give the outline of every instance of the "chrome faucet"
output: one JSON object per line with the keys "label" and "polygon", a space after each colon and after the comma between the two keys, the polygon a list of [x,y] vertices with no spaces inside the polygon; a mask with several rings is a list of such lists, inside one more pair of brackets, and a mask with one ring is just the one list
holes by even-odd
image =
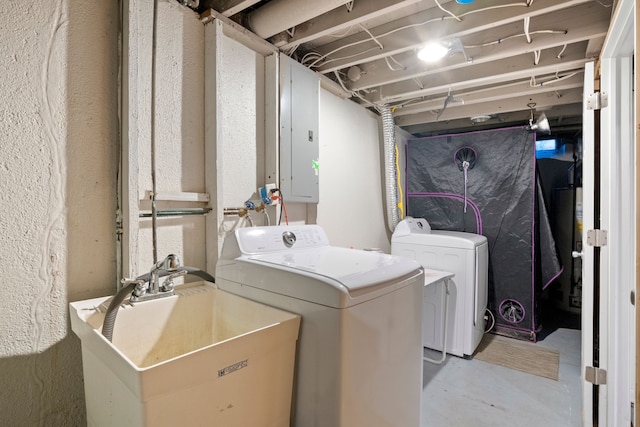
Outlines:
{"label": "chrome faucet", "polygon": [[[152,267],[148,277],[148,282],[143,281],[139,281],[132,294],[130,300],[132,302],[136,302],[174,295],[173,279],[179,276],[186,275],[188,270],[180,269],[180,261],[177,255],[170,254],[162,260],[158,262]],[[160,286],[160,277],[167,275],[169,276]]]}
{"label": "chrome faucet", "polygon": [[176,272],[180,266],[180,261],[177,255],[173,254],[169,254],[165,259],[157,262],[152,268],[150,272],[150,289],[147,291],[152,294],[157,294],[160,290],[160,282],[159,284],[161,270],[171,273]]}

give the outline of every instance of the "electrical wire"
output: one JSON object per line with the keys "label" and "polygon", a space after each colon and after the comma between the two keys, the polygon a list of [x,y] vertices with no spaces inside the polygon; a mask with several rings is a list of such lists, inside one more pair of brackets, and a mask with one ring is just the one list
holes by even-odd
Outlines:
{"label": "electrical wire", "polygon": [[247,213],[245,217],[246,219],[249,223],[251,227],[254,227],[255,225],[253,221],[253,220],[248,212]]}
{"label": "electrical wire", "polygon": [[541,57],[541,50],[539,49],[533,51],[534,55],[534,65],[538,65]]}
{"label": "electrical wire", "polygon": [[347,36],[353,28],[353,25],[352,25],[342,34],[337,34],[333,33],[328,35],[328,37],[337,38],[341,38]]}
{"label": "electrical wire", "polygon": [[487,333],[491,331],[495,325],[495,317],[493,313],[492,313],[490,309],[486,308],[484,313],[488,313],[487,320],[491,320],[491,326],[488,327],[488,329],[485,325],[484,333]]}
{"label": "electrical wire", "polygon": [[287,51],[286,52],[287,56],[292,56],[293,54],[297,49],[300,45],[301,44],[297,44],[293,46]]}
{"label": "electrical wire", "polygon": [[566,45],[565,43],[562,49],[558,54],[556,57],[557,59],[561,59],[562,57],[562,55],[565,51],[567,47],[567,43]]}
{"label": "electrical wire", "polygon": [[555,79],[539,82],[536,81],[535,76],[532,76],[530,82],[530,87],[540,87],[546,85],[553,84],[570,78],[578,74],[580,72],[578,71],[559,77],[556,73]]}
{"label": "electrical wire", "polygon": [[384,47],[380,41],[363,25],[361,24],[358,25],[362,28],[362,30],[365,32],[370,36],[373,41],[377,43],[380,48],[380,49],[384,49]]}
{"label": "electrical wire", "polygon": [[339,75],[338,71],[334,71],[334,75],[335,75],[338,82],[344,91],[351,94],[353,96],[358,98],[364,102],[364,103],[373,108],[378,109],[379,107],[375,104],[363,97],[359,92],[350,90],[345,86],[342,80]]}
{"label": "electrical wire", "polygon": [[[459,17],[450,17],[434,18],[418,23],[406,25],[375,36],[378,39],[388,36],[397,32],[412,28],[419,27],[434,22],[439,22],[448,19],[457,19],[472,14],[499,8],[510,7],[529,7],[532,1],[529,3],[512,3],[504,5],[495,5],[479,9],[471,10],[459,15]],[[328,64],[327,63],[350,58],[369,52],[371,49],[349,56],[331,59],[331,60],[319,63],[321,61],[329,56],[334,54],[344,49],[368,42],[373,40],[368,38],[346,44],[335,49],[319,57],[319,58],[307,67],[312,68]],[[374,50],[378,50],[375,47]]]}
{"label": "electrical wire", "polygon": [[448,14],[459,22],[461,22],[461,18],[457,17],[455,14],[448,10],[442,7],[438,0],[434,0],[439,9],[440,9],[446,13]]}
{"label": "electrical wire", "polygon": [[[481,44],[475,45],[464,45],[463,48],[468,49],[490,46],[491,45],[500,44],[506,40],[507,40],[519,37],[526,36],[526,33],[520,33],[501,38],[493,41]],[[536,30],[538,31],[529,32],[529,36],[536,34],[567,34],[567,30]]]}
{"label": "electrical wire", "polygon": [[263,213],[266,217],[266,221],[268,227],[269,226],[271,225],[270,217],[266,209],[265,210],[264,208]]}
{"label": "electrical wire", "polygon": [[[285,220],[285,224],[288,225],[288,215],[286,209],[286,207],[282,193],[278,188],[274,188],[270,190],[270,192],[273,200],[279,200],[282,207],[280,211],[279,219],[278,220],[277,225],[281,224],[283,212],[284,212]],[[279,196],[274,196],[274,195],[277,191],[278,195]]]}
{"label": "electrical wire", "polygon": [[281,202],[282,206],[281,215],[284,210],[285,222],[286,223],[284,224],[289,225],[288,220],[288,216],[286,208],[286,203],[285,205],[284,199],[281,198]]}
{"label": "electrical wire", "polygon": [[321,58],[323,56],[317,52],[311,51],[309,52],[308,52],[302,57],[300,61],[303,65],[308,61],[310,56],[317,58]]}
{"label": "electrical wire", "polygon": [[[323,61],[328,55],[323,55],[307,67],[309,68],[321,66],[334,62],[359,56],[372,51],[380,51],[379,47],[374,47],[351,55],[349,55],[342,57],[329,59],[325,61]],[[342,47],[335,50],[336,51],[341,50],[349,45],[346,45]],[[364,40],[369,42],[369,39]],[[318,62],[322,61],[321,63]]]}
{"label": "electrical wire", "polygon": [[[405,70],[406,68],[403,64],[399,63],[394,57],[390,55],[390,56],[384,58],[387,65],[391,71],[394,71]],[[398,65],[401,67],[399,68],[393,68],[393,66],[389,63],[389,59],[390,59]]]}
{"label": "electrical wire", "polygon": [[354,6],[355,0],[351,0],[345,4],[345,6],[348,12],[352,12]]}
{"label": "electrical wire", "polygon": [[465,17],[465,16],[480,12],[496,9],[508,7],[520,6],[525,7],[529,7],[533,2],[533,0],[530,1],[532,2],[522,3],[513,3],[502,5],[495,5],[473,10],[468,11],[459,15],[459,17]]}
{"label": "electrical wire", "polygon": [[529,33],[530,17],[528,16],[524,18],[524,32],[526,36],[527,40],[527,43],[531,43],[531,41],[532,41]]}

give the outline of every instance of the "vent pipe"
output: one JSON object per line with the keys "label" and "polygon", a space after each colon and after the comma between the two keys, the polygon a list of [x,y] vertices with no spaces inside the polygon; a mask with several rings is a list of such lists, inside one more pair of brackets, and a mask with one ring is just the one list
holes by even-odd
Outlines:
{"label": "vent pipe", "polygon": [[380,110],[382,122],[384,146],[384,169],[386,196],[387,226],[392,233],[400,220],[399,209],[402,205],[398,197],[396,159],[396,154],[395,125],[391,109],[387,106],[381,106]]}

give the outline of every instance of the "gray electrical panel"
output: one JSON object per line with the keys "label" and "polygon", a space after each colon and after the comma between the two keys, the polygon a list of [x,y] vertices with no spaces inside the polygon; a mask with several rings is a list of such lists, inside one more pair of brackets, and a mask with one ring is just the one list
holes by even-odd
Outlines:
{"label": "gray electrical panel", "polygon": [[320,85],[318,76],[312,71],[285,55],[280,55],[280,190],[285,202],[298,202],[317,203],[319,199],[319,142],[318,138],[319,120],[319,91]]}

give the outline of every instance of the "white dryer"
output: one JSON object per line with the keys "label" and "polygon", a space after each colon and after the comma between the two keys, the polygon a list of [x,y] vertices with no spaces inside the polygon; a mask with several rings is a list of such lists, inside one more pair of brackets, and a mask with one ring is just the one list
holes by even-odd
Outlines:
{"label": "white dryer", "polygon": [[[425,268],[446,271],[454,273],[449,289],[446,352],[461,357],[472,356],[484,334],[484,317],[488,299],[488,244],[485,236],[465,232],[432,230],[424,218],[407,218],[399,223],[395,229],[392,238],[392,254],[416,260]],[[423,345],[429,349],[442,350],[445,306],[445,286],[428,286],[424,288],[423,303]]]}
{"label": "white dryer", "polygon": [[403,427],[419,426],[422,383],[421,307],[423,269],[414,261],[385,254],[330,246],[325,232],[317,225],[240,228],[226,238],[216,269],[216,284],[222,289],[253,300],[302,315],[298,345],[291,424],[300,427],[324,426],[343,427],[398,426]]}

